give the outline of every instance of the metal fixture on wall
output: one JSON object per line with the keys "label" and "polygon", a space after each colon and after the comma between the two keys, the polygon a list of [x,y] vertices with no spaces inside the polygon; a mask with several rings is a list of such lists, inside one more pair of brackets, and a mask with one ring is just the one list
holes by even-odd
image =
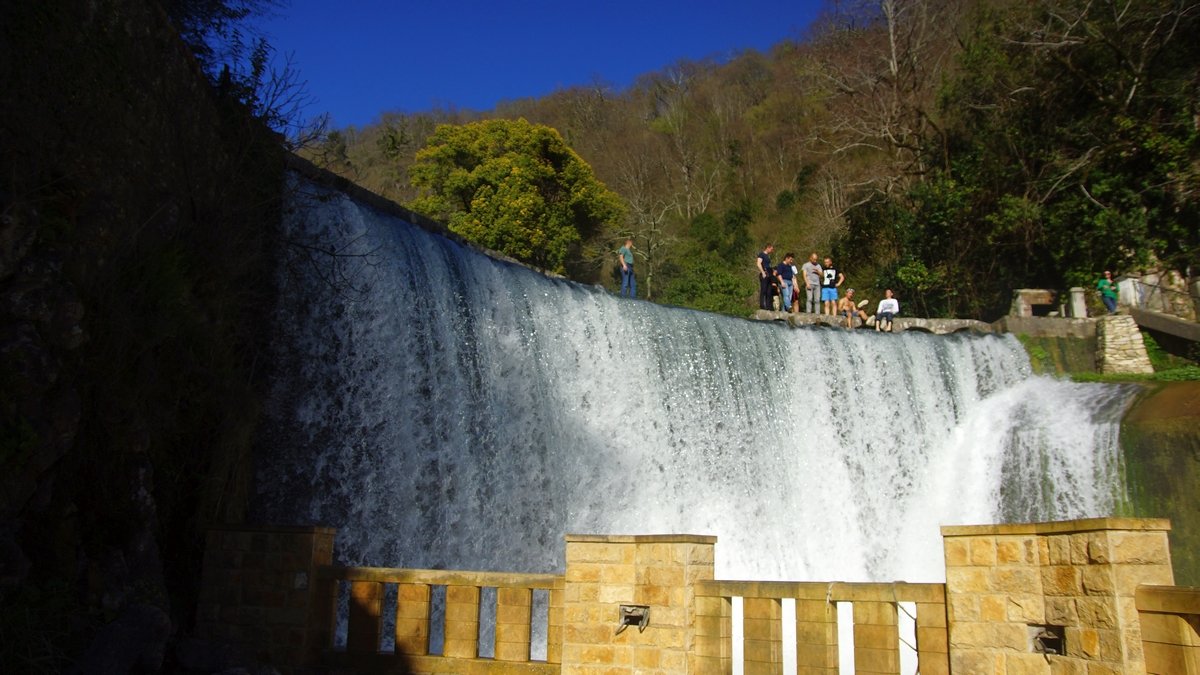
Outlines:
{"label": "metal fixture on wall", "polygon": [[640,633],[644,631],[649,624],[650,607],[645,605],[620,605],[619,610],[618,627],[615,634],[619,634],[629,626],[637,626]]}

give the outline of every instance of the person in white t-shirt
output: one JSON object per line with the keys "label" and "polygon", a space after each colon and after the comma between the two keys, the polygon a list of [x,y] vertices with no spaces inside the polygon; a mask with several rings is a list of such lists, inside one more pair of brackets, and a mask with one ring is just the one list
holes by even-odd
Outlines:
{"label": "person in white t-shirt", "polygon": [[892,325],[893,319],[899,311],[899,303],[894,297],[893,289],[885,289],[885,298],[880,301],[876,312],[875,325],[876,331],[881,331],[892,332]]}

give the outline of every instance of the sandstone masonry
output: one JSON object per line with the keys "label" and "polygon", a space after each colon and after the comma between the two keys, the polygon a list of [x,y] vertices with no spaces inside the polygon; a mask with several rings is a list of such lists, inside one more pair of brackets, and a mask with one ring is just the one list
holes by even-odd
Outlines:
{"label": "sandstone masonry", "polygon": [[[1073,673],[1092,675],[1147,672],[1135,594],[1140,584],[1173,584],[1167,533],[1170,527],[1167,520],[1103,518],[1052,523],[943,527],[951,662],[952,673],[994,673],[998,675]],[[1047,634],[1058,636],[1058,641],[1045,639]]]}
{"label": "sandstone masonry", "polygon": [[1099,318],[1097,328],[1097,366],[1100,373],[1129,374],[1146,374],[1154,372],[1149,360],[1141,333],[1135,320],[1129,315],[1113,315]]}

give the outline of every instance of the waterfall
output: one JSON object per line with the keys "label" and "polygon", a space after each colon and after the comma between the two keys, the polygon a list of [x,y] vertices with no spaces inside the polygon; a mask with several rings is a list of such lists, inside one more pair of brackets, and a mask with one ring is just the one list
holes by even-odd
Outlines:
{"label": "waterfall", "polygon": [[1115,434],[1129,389],[1109,385],[1077,384],[1032,376],[1024,350],[1011,336],[936,336],[785,327],[618,298],[603,290],[553,278],[484,255],[294,175],[284,226],[290,253],[281,265],[270,393],[260,445],[255,516],[271,523],[320,523],[338,528],[337,553],[346,564],[540,572],[561,570],[564,533],[685,533],[717,535],[718,578],[937,581],[943,577],[939,525],[1110,515],[1121,492]]}

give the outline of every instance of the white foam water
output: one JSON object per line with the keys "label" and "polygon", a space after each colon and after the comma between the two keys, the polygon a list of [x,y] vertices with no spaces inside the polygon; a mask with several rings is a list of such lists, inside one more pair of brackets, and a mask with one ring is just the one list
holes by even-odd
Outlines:
{"label": "white foam water", "polygon": [[281,266],[272,389],[260,446],[256,516],[264,521],[334,525],[339,558],[352,564],[541,572],[561,570],[564,533],[685,533],[717,535],[717,577],[740,579],[938,581],[944,577],[938,525],[1109,516],[1121,491],[1115,433],[1129,390],[1109,385],[1068,383],[1031,375],[1024,349],[1010,336],[941,336],[784,327],[624,299],[492,258],[295,177],[284,225],[292,253]]}

